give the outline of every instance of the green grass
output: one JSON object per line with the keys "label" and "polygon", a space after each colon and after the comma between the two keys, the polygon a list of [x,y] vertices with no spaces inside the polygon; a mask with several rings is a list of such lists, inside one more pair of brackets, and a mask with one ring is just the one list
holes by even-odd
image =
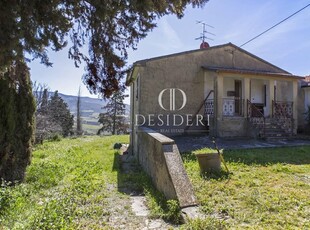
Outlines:
{"label": "green grass", "polygon": [[192,182],[198,199],[201,204],[201,210],[209,216],[204,220],[198,220],[190,222],[186,227],[190,229],[263,229],[310,229],[310,147],[291,147],[289,148],[259,149],[242,150],[224,151],[224,157],[231,173],[228,174],[223,171],[218,174],[210,174],[200,175],[198,163],[193,153],[187,153],[182,155],[186,169]]}
{"label": "green grass", "polygon": [[117,184],[118,171],[113,169],[115,162],[115,154],[119,154],[113,148],[113,143],[118,142],[124,143],[128,142],[128,136],[115,136],[111,137],[91,137],[75,139],[66,139],[56,142],[47,142],[43,145],[37,147],[33,154],[32,162],[27,171],[25,182],[14,187],[10,187],[2,186],[0,192],[0,229],[83,229],[87,226],[90,229],[100,229],[107,224],[103,221],[105,216],[109,215],[109,210],[106,209],[106,203],[105,198],[110,195],[106,188],[107,184]]}
{"label": "green grass", "polygon": [[[62,139],[56,142],[46,142],[42,145],[37,146],[33,154],[31,165],[27,169],[25,182],[14,186],[8,186],[3,183],[0,187],[0,229],[83,229],[111,229],[109,219],[116,214],[110,211],[115,207],[128,214],[129,221],[140,223],[133,214],[128,213],[131,205],[128,191],[134,191],[139,194],[145,194],[151,211],[151,217],[164,219],[175,222],[179,222],[179,207],[175,201],[168,201],[153,187],[149,177],[143,171],[136,162],[133,162],[135,170],[129,173],[121,173],[119,161],[119,152],[113,149],[114,143],[128,143],[129,135],[124,136],[86,137],[71,139]],[[119,213],[121,219],[123,214]]]}
{"label": "green grass", "polygon": [[[32,163],[28,168],[24,183],[13,186],[0,185],[0,229],[108,229],[108,220],[112,215],[109,200],[114,197],[125,213],[131,212],[128,204],[129,196],[121,190],[134,190],[139,193],[145,193],[147,198],[152,217],[160,217],[177,224],[180,214],[178,204],[174,201],[167,201],[151,184],[149,177],[137,165],[135,171],[128,173],[121,173],[118,157],[119,153],[112,148],[115,142],[128,143],[128,136],[115,136],[99,137],[95,136],[83,138],[65,139],[55,142],[47,142],[37,147],[33,153]],[[207,218],[196,220],[180,227],[186,229],[309,229],[310,207],[310,147],[260,149],[224,151],[224,155],[231,174],[224,173],[200,175],[198,163],[193,153],[182,154],[186,169],[192,182],[203,212],[207,214]],[[111,185],[116,190],[111,190]]]}
{"label": "green grass", "polygon": [[91,134],[97,134],[98,131],[101,127],[101,125],[97,124],[99,125],[86,124],[82,124],[82,126],[83,130]]}

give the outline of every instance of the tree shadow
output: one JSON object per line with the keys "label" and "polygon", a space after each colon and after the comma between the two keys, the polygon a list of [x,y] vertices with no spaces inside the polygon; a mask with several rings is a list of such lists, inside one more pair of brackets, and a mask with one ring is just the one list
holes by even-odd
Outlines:
{"label": "tree shadow", "polygon": [[220,181],[227,180],[227,179],[229,180],[231,175],[233,174],[231,172],[227,172],[227,171],[222,170],[218,172],[214,171],[212,172],[208,172],[202,173],[200,174],[203,179],[207,180],[214,179]]}
{"label": "tree shadow", "polygon": [[125,194],[132,196],[142,196],[147,195],[147,199],[151,200],[152,205],[157,204],[156,213],[152,213],[154,208],[149,207],[151,212],[151,216],[155,218],[162,218],[165,222],[173,224],[179,224],[180,219],[174,214],[176,213],[171,213],[171,200],[169,204],[169,202],[162,193],[157,190],[153,184],[151,178],[147,175],[134,157],[134,156],[128,154],[124,155],[118,153],[120,152],[114,152],[114,160],[112,170],[117,172],[117,181],[118,191]]}
{"label": "tree shadow", "polygon": [[[302,146],[300,147],[291,147],[269,148],[245,149],[227,150],[223,150],[223,156],[226,162],[242,163],[244,164],[251,165],[256,164],[265,166],[268,165],[280,163],[289,164],[299,165],[306,164],[310,164],[310,146]],[[197,161],[195,155],[191,152],[183,152],[182,157],[183,161],[190,162]]]}
{"label": "tree shadow", "polygon": [[310,164],[310,156],[309,152],[310,148],[308,147],[293,147],[285,148],[287,147],[275,148],[253,149],[231,150],[227,150],[223,152],[224,159],[228,162],[242,163],[249,165],[256,164],[265,166],[267,165],[280,163],[300,165],[305,164]]}
{"label": "tree shadow", "polygon": [[143,195],[144,191],[144,187],[143,182],[147,179],[145,174],[141,168],[132,155],[127,154],[125,155],[120,154],[117,150],[114,153],[114,160],[113,164],[112,171],[117,171],[117,183],[118,191],[132,196],[141,195]]}

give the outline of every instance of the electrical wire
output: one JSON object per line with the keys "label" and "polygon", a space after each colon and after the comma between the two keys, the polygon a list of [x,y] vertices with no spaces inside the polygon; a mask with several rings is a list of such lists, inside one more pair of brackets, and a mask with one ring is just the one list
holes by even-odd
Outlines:
{"label": "electrical wire", "polygon": [[246,42],[239,46],[240,47],[241,47],[249,43],[259,37],[266,33],[277,26],[284,22],[290,18],[297,14],[305,9],[310,6],[310,4],[309,4],[305,6],[299,10],[289,16],[281,21],[274,25],[268,29],[259,34]]}

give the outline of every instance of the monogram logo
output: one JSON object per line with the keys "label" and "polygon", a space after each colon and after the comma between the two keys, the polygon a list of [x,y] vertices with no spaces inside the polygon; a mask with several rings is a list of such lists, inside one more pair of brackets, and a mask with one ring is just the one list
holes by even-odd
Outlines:
{"label": "monogram logo", "polygon": [[[187,99],[186,95],[184,91],[178,88],[167,88],[163,90],[162,90],[159,95],[158,98],[158,102],[161,108],[167,111],[179,111],[185,107],[187,100]],[[176,92],[180,92],[182,97],[182,105],[178,108],[176,108]],[[169,109],[164,107],[163,102],[163,96],[165,95],[168,94],[169,96]]]}

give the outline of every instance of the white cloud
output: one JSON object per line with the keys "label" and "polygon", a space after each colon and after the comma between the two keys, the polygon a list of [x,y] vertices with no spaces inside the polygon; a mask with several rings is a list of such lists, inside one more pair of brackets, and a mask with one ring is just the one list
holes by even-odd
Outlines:
{"label": "white cloud", "polygon": [[157,42],[157,45],[162,48],[171,50],[172,49],[180,49],[183,45],[181,39],[177,33],[174,29],[169,23],[166,17],[165,17],[160,20],[158,25],[159,31],[159,32],[162,36],[161,37]]}

